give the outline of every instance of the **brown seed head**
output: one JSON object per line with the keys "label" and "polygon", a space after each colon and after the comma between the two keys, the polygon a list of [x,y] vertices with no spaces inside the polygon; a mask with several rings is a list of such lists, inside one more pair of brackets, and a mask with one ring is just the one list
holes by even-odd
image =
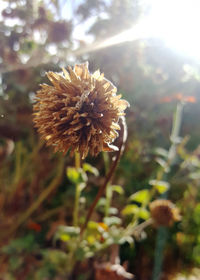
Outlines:
{"label": "brown seed head", "polygon": [[104,76],[98,70],[91,75],[88,70],[88,63],[76,65],[73,70],[69,66],[67,71],[63,69],[64,75],[48,71],[47,76],[53,85],[42,84],[40,89],[36,95],[36,103],[34,106],[34,121],[37,128],[43,139],[47,140],[47,145],[53,145],[55,151],[67,152],[70,147],[71,154],[75,151],[79,152],[82,158],[86,157],[90,150],[91,155],[95,156],[102,151],[114,151],[118,148],[110,144],[117,138],[118,134],[116,130],[120,129],[118,123],[119,117],[124,115],[124,111],[130,103],[120,99],[122,95],[116,95],[117,90],[111,82],[104,78]]}
{"label": "brown seed head", "polygon": [[171,201],[163,199],[159,199],[150,203],[150,209],[151,215],[155,222],[157,226],[171,226],[175,221],[179,221],[180,219],[179,209],[174,205]]}

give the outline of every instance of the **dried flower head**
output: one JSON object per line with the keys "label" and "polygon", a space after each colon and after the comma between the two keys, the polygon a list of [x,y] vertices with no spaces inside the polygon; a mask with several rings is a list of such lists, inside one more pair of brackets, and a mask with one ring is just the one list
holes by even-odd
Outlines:
{"label": "dried flower head", "polygon": [[124,111],[129,105],[127,101],[120,99],[122,95],[116,95],[117,88],[111,82],[104,78],[104,75],[97,71],[90,75],[88,69],[88,63],[76,65],[73,70],[69,66],[67,71],[63,69],[64,75],[48,71],[47,76],[53,85],[42,84],[41,89],[37,92],[36,99],[36,103],[34,106],[34,121],[37,128],[43,139],[47,140],[47,145],[53,145],[56,151],[61,151],[65,153],[71,148],[71,154],[75,151],[79,152],[84,159],[90,150],[91,155],[96,155],[102,151],[114,151],[118,148],[110,144],[118,137],[117,130],[121,129],[118,123],[119,117],[124,115]]}
{"label": "dried flower head", "polygon": [[175,221],[179,221],[181,217],[180,218],[179,210],[171,201],[163,199],[159,199],[150,203],[150,209],[151,215],[155,222],[157,226],[171,226]]}

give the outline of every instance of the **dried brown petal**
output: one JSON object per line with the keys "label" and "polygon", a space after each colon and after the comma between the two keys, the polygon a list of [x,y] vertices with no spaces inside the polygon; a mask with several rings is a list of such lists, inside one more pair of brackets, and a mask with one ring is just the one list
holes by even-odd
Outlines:
{"label": "dried brown petal", "polygon": [[100,151],[116,151],[118,148],[110,144],[118,137],[117,130],[120,129],[118,122],[120,116],[124,115],[124,111],[130,104],[126,101],[120,99],[121,95],[116,95],[117,90],[111,82],[104,78],[103,74],[98,71],[91,75],[88,70],[88,63],[76,65],[73,70],[69,66],[67,71],[63,69],[63,75],[48,71],[47,76],[53,85],[42,84],[36,95],[36,103],[34,106],[34,121],[37,128],[43,139],[47,140],[47,145],[53,145],[56,151],[63,151],[65,154],[70,148],[72,153],[77,150],[83,158],[87,157],[89,150],[92,155],[96,156]]}

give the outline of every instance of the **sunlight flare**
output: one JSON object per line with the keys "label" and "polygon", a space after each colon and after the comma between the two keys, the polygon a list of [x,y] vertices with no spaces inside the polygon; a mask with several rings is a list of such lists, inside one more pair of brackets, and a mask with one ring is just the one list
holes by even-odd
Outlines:
{"label": "sunlight flare", "polygon": [[130,41],[141,40],[139,39],[157,38],[163,40],[167,46],[185,55],[200,59],[200,40],[199,33],[200,19],[199,15],[200,11],[200,0],[194,0],[147,0],[146,4],[149,8],[149,13],[131,28],[120,33],[103,41],[90,44],[86,48],[76,51],[76,53],[80,54],[94,51],[115,45]]}

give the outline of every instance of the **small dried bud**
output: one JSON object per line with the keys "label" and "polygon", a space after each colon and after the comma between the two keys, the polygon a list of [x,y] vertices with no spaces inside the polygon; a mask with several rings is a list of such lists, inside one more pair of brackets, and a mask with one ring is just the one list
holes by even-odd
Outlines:
{"label": "small dried bud", "polygon": [[180,218],[179,210],[171,201],[163,199],[158,199],[160,200],[156,200],[151,203],[150,204],[150,209],[151,215],[155,222],[157,226],[171,226],[175,221],[179,221],[181,217]]}
{"label": "small dried bud", "polygon": [[47,140],[47,145],[53,145],[56,151],[61,151],[65,153],[71,148],[71,154],[75,151],[79,152],[82,158],[86,157],[90,150],[91,155],[95,156],[102,151],[114,151],[118,148],[110,144],[119,136],[116,130],[120,130],[120,126],[118,125],[119,117],[124,115],[124,111],[129,105],[127,101],[120,99],[122,95],[116,95],[117,90],[110,81],[106,80],[103,75],[98,70],[91,75],[88,70],[88,63],[75,65],[74,69],[68,68],[68,72],[63,68],[64,76],[53,72],[48,72],[47,75],[53,86],[42,83],[41,88],[37,93],[36,98],[36,103],[34,106],[34,121],[37,128],[43,139]]}

